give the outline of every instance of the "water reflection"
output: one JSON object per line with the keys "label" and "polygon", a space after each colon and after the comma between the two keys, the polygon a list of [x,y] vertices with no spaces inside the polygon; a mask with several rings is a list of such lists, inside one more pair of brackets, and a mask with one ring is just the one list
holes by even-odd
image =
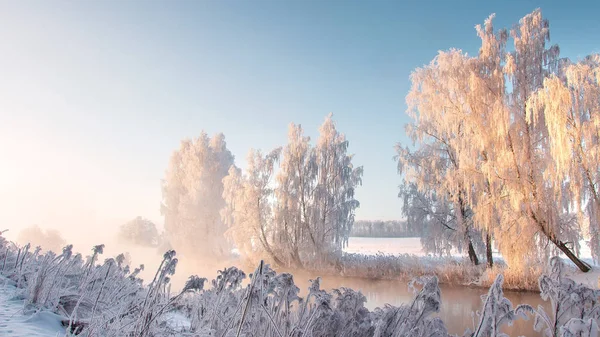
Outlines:
{"label": "water reflection", "polygon": [[[482,301],[481,296],[486,294],[488,290],[481,288],[457,287],[450,287],[441,285],[442,305],[439,315],[444,321],[449,333],[462,336],[466,328],[471,328],[479,322],[475,312],[482,309]],[[411,301],[413,296],[405,282],[380,280],[369,280],[352,278],[330,277],[323,277],[321,284],[323,289],[330,290],[335,288],[346,287],[361,291],[367,299],[366,305],[370,310],[389,304],[396,306]],[[505,295],[515,306],[519,304],[528,304],[534,307],[542,304],[546,309],[546,304],[537,293],[505,291]],[[506,327],[502,330],[510,336],[542,336],[533,329],[533,316],[528,321],[522,320],[517,321],[514,325]],[[305,295],[311,276],[294,273],[295,282],[301,289],[301,294]]]}

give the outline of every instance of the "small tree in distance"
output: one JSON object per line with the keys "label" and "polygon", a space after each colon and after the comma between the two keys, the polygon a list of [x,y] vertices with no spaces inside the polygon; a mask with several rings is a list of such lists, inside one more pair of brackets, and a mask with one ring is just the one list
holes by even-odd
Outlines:
{"label": "small tree in distance", "polygon": [[122,225],[119,230],[118,237],[121,242],[142,246],[151,247],[157,247],[160,243],[159,235],[155,224],[149,220],[139,216]]}
{"label": "small tree in distance", "polygon": [[52,229],[45,230],[41,229],[38,225],[34,225],[24,229],[19,233],[17,241],[22,244],[26,244],[29,243],[33,246],[39,246],[48,251],[60,251],[62,247],[66,245],[66,242],[62,236],[59,231]]}

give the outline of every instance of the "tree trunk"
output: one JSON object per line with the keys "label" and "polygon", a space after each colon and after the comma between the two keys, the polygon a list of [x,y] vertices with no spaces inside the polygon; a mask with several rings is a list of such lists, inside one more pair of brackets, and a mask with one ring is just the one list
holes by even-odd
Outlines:
{"label": "tree trunk", "polygon": [[477,256],[471,240],[469,238],[468,241],[468,253],[470,261],[475,265],[479,265],[479,260]]}
{"label": "tree trunk", "polygon": [[294,265],[293,266],[299,269],[303,269],[304,267],[303,263],[302,262],[297,248],[295,248],[292,253],[291,255],[292,261]]}
{"label": "tree trunk", "polygon": [[492,250],[491,235],[488,233],[486,233],[486,250],[487,264],[489,268],[492,268],[493,266],[493,259]]}
{"label": "tree trunk", "polygon": [[265,249],[272,261],[275,262],[276,265],[281,266],[286,266],[286,264],[280,259],[275,255],[273,251],[269,249]]}
{"label": "tree trunk", "polygon": [[554,235],[548,233],[544,224],[545,223],[540,222],[534,213],[530,211],[530,215],[533,220],[537,223],[538,227],[544,235],[572,261],[582,272],[587,272],[591,270],[591,267],[586,263],[578,258],[565,244],[565,243],[556,238]]}
{"label": "tree trunk", "polygon": [[565,244],[564,242],[553,239],[551,239],[554,244],[576,265],[582,272],[586,272],[590,271],[591,267],[586,263],[578,258]]}
{"label": "tree trunk", "polygon": [[479,265],[479,260],[473,246],[469,231],[470,226],[466,224],[467,212],[465,203],[462,197],[462,192],[459,192],[458,196],[459,212],[459,225],[464,228],[464,237],[466,242],[468,242],[468,253],[470,261],[475,265]]}

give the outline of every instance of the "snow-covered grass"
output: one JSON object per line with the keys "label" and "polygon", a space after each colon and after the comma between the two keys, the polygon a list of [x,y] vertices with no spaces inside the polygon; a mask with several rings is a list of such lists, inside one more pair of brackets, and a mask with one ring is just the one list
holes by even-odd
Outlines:
{"label": "snow-covered grass", "polygon": [[[212,282],[196,276],[190,277],[181,291],[170,292],[170,280],[178,263],[173,250],[165,254],[150,283],[146,284],[138,277],[139,269],[132,271],[123,264],[123,256],[99,262],[104,246],[95,246],[87,259],[72,253],[69,245],[58,255],[51,252],[41,255],[39,250],[16,246],[0,237],[0,272],[4,286],[0,292],[0,331],[7,336],[46,336],[55,332],[68,336],[159,336],[263,336],[267,337],[332,336],[382,336],[449,337],[444,323],[438,315],[443,299],[438,283],[445,278],[440,268],[456,267],[457,272],[467,270],[456,263],[453,256],[445,260],[405,255],[386,255],[344,254],[338,266],[346,273],[370,272],[372,277],[407,276],[418,267],[426,276],[411,280],[414,291],[412,299],[398,306],[387,305],[370,311],[365,305],[366,296],[349,288],[323,290],[319,279],[312,280],[306,294],[302,298],[292,275],[287,273],[278,273],[262,262],[248,278],[245,272],[234,267],[223,269]],[[597,331],[597,320],[600,313],[600,292],[564,278],[569,268],[559,259],[554,259],[551,272],[540,280],[542,295],[566,306],[552,306],[553,313],[527,306],[514,307],[502,293],[503,276],[495,279],[480,311],[474,317],[473,333],[464,336],[493,336],[505,326],[521,315],[535,316],[537,326],[559,337],[571,337],[582,331]]]}
{"label": "snow-covered grass", "polygon": [[150,284],[144,285],[138,275],[144,266],[132,270],[124,264],[124,256],[122,255],[99,262],[104,249],[103,245],[94,246],[90,255],[84,258],[79,254],[74,254],[71,245],[66,246],[59,255],[51,251],[41,255],[39,248],[31,250],[29,246],[20,247],[0,237],[0,273],[17,287],[15,293],[23,299],[26,312],[40,319],[52,314],[66,331],[66,335],[79,334],[99,336],[155,336],[158,330],[162,336],[174,335],[175,331],[167,323],[166,313],[172,309],[174,301],[193,289],[189,285],[179,294],[172,296],[169,291],[169,279],[174,273],[177,260],[173,251],[166,253]]}
{"label": "snow-covered grass", "polygon": [[[376,279],[386,279],[408,281],[415,277],[430,275],[436,275],[441,284],[454,285],[471,285],[489,287],[495,279],[488,280],[488,276],[482,277],[486,272],[485,265],[475,266],[459,252],[455,252],[450,256],[442,257],[426,254],[422,247],[421,238],[417,237],[401,238],[394,238],[350,237],[348,246],[344,250],[340,260],[342,276]],[[537,289],[537,284],[527,284],[527,289]],[[500,265],[504,264],[497,253],[494,255]],[[515,284],[509,283],[509,288],[513,288]]]}
{"label": "snow-covered grass", "polygon": [[[500,273],[504,278],[504,289],[531,291],[539,291],[538,280],[544,271],[544,266],[534,264],[517,268],[507,268],[499,251],[493,250],[494,266],[491,270],[483,266],[473,266],[463,254],[457,251],[453,251],[451,256],[443,257],[436,257],[426,253],[423,248],[420,237],[399,238],[350,237],[348,246],[344,249],[345,253],[341,260],[344,268],[341,274],[345,276],[367,278],[409,280],[414,277],[425,275],[437,275],[441,284],[478,286],[487,288],[491,286]],[[566,266],[565,273],[571,278],[592,288],[597,289],[600,285],[600,267],[594,264],[588,244],[582,240],[579,256],[593,268],[590,272],[584,273],[575,268],[571,261],[559,254]]]}
{"label": "snow-covered grass", "polygon": [[482,266],[472,266],[469,261],[459,257],[434,257],[410,255],[407,254],[401,255],[384,254],[380,253],[373,255],[360,254],[356,253],[344,253],[340,258],[340,275],[348,277],[355,277],[371,279],[387,279],[409,281],[415,277],[436,275],[440,283],[452,285],[466,285],[474,283],[479,277],[485,268]]}

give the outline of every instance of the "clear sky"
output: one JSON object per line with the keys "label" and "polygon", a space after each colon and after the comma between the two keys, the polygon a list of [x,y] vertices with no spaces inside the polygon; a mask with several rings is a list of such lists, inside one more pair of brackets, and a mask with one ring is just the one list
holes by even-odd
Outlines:
{"label": "clear sky", "polygon": [[497,27],[509,27],[538,6],[550,21],[552,42],[559,44],[564,55],[574,58],[600,51],[600,25],[598,1],[410,1],[276,0],[198,1],[58,1],[1,1],[0,12],[0,228],[17,229],[31,224],[71,231],[106,230],[140,214],[162,224],[159,208],[161,199],[160,184],[170,155],[182,138],[197,136],[203,128],[210,134],[223,132],[239,166],[244,166],[245,156],[250,147],[268,150],[285,143],[288,123],[301,123],[309,135],[316,136],[318,126],[329,112],[333,112],[339,129],[347,135],[357,165],[364,165],[363,185],[356,194],[362,205],[356,216],[363,219],[395,219],[401,217],[397,189],[400,182],[393,159],[395,142],[408,143],[403,127],[406,122],[404,98],[409,88],[410,71],[430,61],[438,51],[454,47],[475,54],[479,43],[473,27],[495,11]]}

